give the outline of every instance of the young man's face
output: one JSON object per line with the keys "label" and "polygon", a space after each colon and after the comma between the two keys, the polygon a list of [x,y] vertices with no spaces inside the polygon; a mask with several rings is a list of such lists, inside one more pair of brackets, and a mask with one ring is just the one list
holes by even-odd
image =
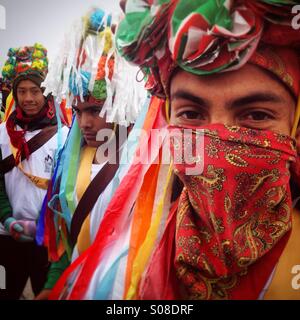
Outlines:
{"label": "young man's face", "polygon": [[78,102],[76,106],[73,106],[73,110],[75,111],[79,127],[81,130],[84,138],[88,146],[93,147],[98,147],[105,142],[101,141],[97,141],[96,139],[98,131],[102,129],[113,129],[113,123],[106,123],[105,119],[100,117],[99,114],[103,105],[101,104],[86,102]]}
{"label": "young man's face", "polygon": [[40,87],[38,86],[33,82],[29,80],[22,80],[18,85],[16,91],[17,98],[19,107],[20,107],[25,114],[30,117],[37,115],[45,105],[45,98]]}
{"label": "young man's face", "polygon": [[218,123],[241,126],[256,129],[270,130],[289,135],[291,132],[296,107],[296,103],[288,89],[278,80],[262,69],[254,65],[248,64],[239,70],[215,75],[199,76],[180,70],[173,77],[171,81],[170,91],[171,109],[171,123],[177,125],[189,125],[200,126]]}

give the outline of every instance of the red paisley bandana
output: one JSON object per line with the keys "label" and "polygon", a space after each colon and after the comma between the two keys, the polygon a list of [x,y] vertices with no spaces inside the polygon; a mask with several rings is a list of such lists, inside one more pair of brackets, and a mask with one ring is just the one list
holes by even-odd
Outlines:
{"label": "red paisley bandana", "polygon": [[[185,164],[175,164],[175,171],[183,182],[185,187],[180,200],[177,215],[175,266],[178,278],[183,283],[190,298],[205,299],[239,298],[238,288],[247,276],[249,269],[256,267],[256,262],[263,258],[267,261],[266,256],[291,228],[291,196],[289,186],[290,175],[288,163],[295,161],[296,154],[292,138],[270,132],[234,127],[226,127],[222,125],[214,125],[204,130],[204,169],[201,175],[194,176],[185,174]],[[251,288],[248,298],[257,298],[267,278],[265,278],[257,288]],[[274,264],[269,264],[268,268],[273,269]]]}
{"label": "red paisley bandana", "polygon": [[[165,281],[165,287],[176,287],[170,275],[165,279],[157,279],[157,270],[162,270],[159,263],[163,263],[173,250],[173,268],[183,293],[180,298],[201,299],[257,299],[275,266],[289,237],[291,226],[291,194],[289,184],[290,178],[289,165],[295,161],[296,154],[294,140],[287,136],[271,132],[237,127],[229,127],[217,124],[203,127],[202,134],[204,150],[194,150],[197,129],[190,127],[194,132],[191,143],[195,162],[202,161],[203,173],[188,176],[187,171],[192,165],[184,162],[180,164],[175,154],[180,147],[187,148],[188,142],[174,134],[171,149],[174,159],[175,172],[185,185],[180,198],[176,215],[176,229],[173,240],[174,245],[170,246],[170,239],[163,239],[153,257],[153,265],[148,268],[144,282],[147,287],[141,287],[141,292],[146,293],[140,298],[163,299],[179,298],[167,289],[165,296],[159,296],[154,288],[156,281]],[[179,131],[184,129],[170,126],[170,132]]]}

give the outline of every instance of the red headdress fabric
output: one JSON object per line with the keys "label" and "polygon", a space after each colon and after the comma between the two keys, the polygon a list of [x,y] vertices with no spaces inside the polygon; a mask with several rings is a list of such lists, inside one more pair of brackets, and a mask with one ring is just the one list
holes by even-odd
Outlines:
{"label": "red headdress fabric", "polygon": [[269,71],[285,84],[295,97],[298,97],[299,93],[300,85],[300,62],[299,55],[295,50],[288,47],[275,46],[265,45],[261,45],[256,51],[251,58],[249,62]]}
{"label": "red headdress fabric", "polygon": [[[168,92],[168,85],[174,68],[179,67],[189,72],[200,75],[216,73],[239,69],[250,60],[257,48],[264,44],[276,46],[300,47],[300,32],[293,29],[291,23],[296,14],[292,12],[292,7],[297,4],[296,1],[258,1],[246,0],[224,1],[195,1],[173,0],[135,1],[127,0],[125,19],[120,24],[117,34],[117,46],[122,55],[142,68],[149,75],[148,88],[152,90],[154,94],[164,97]],[[293,90],[298,88],[294,85]]]}

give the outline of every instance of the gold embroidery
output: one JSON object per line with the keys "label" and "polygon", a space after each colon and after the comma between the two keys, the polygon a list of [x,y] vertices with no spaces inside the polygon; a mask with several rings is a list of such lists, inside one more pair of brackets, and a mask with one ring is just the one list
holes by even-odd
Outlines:
{"label": "gold embroidery", "polygon": [[231,164],[238,167],[247,167],[248,165],[248,163],[240,157],[236,155],[232,154],[227,154],[226,156],[225,154],[225,159]]}

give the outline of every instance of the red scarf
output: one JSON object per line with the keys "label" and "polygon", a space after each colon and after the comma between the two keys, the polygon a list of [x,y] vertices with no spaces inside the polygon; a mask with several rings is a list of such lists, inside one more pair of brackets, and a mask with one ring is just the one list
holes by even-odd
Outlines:
{"label": "red scarf", "polygon": [[[33,130],[40,129],[50,122],[48,121],[42,121],[46,118],[46,120],[53,120],[55,116],[53,103],[52,99],[46,102],[46,106],[36,115],[32,117],[28,117],[23,114],[21,107],[17,106],[15,111],[10,115],[6,123],[7,130],[12,146],[17,149],[16,160],[17,165],[20,161],[22,153],[25,155],[27,160],[29,157],[29,149],[25,137],[26,131],[30,129],[29,126]],[[24,129],[16,130],[16,124],[20,125]]]}
{"label": "red scarf", "polygon": [[[177,224],[173,234],[164,237],[155,253],[140,287],[140,299],[171,299],[178,298],[201,299],[257,299],[279,259],[289,237],[291,226],[291,209],[290,174],[288,164],[295,161],[296,154],[294,141],[290,137],[268,131],[264,131],[220,125],[211,125],[204,128],[204,133],[198,135],[194,132],[200,128],[189,128],[194,130],[190,140],[183,141],[175,134],[171,149],[174,159],[175,172],[180,178],[185,186],[179,200],[178,211],[168,218]],[[162,270],[160,264],[166,264],[166,256],[171,258],[171,272],[165,272],[159,276],[157,270]],[[192,157],[178,159],[178,151],[186,149],[191,145]],[[161,288],[180,288],[175,292],[166,289],[158,292],[155,287],[158,281]],[[193,166],[202,169],[202,173],[188,175]],[[202,148],[195,149],[197,136],[202,137]],[[177,130],[181,132],[182,128],[170,127],[171,133]],[[194,158],[194,165],[190,160]],[[172,250],[174,254],[170,257]]]}

